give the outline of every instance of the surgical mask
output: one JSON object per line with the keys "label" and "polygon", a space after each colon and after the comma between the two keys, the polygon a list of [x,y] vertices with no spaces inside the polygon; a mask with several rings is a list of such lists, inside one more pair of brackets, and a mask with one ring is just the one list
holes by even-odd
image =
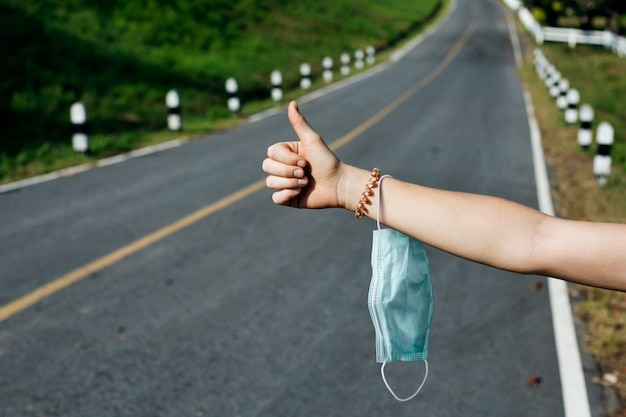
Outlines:
{"label": "surgical mask", "polygon": [[[372,262],[372,276],[368,297],[368,306],[376,335],[376,361],[381,364],[381,376],[387,388],[394,398],[399,401],[407,401],[415,397],[423,386],[428,375],[428,339],[433,313],[433,293],[428,259],[426,255],[423,243],[405,234],[392,229],[381,229],[380,222],[382,207],[380,201],[383,179],[390,176],[382,176],[379,181],[377,230],[373,230]],[[385,374],[385,364],[395,361],[425,361],[425,375],[415,394],[405,398],[399,398],[388,383]]]}

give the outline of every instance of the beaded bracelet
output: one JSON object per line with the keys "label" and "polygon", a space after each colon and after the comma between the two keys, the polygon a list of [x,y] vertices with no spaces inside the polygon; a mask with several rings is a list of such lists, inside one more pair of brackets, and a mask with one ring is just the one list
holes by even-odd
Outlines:
{"label": "beaded bracelet", "polygon": [[362,219],[367,212],[365,205],[370,203],[369,196],[373,195],[372,189],[376,187],[379,180],[381,176],[380,173],[380,169],[376,166],[371,172],[371,177],[369,181],[366,185],[363,193],[355,211],[355,217],[358,219]]}

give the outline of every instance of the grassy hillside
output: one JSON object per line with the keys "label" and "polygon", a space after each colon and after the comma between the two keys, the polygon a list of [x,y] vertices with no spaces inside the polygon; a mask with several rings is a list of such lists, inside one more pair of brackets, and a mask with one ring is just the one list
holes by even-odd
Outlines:
{"label": "grassy hillside", "polygon": [[[314,2],[297,2],[286,0],[181,0],[174,2],[103,0],[0,0],[0,113],[2,117],[0,148],[0,182],[55,167],[53,160],[72,156],[69,108],[78,99],[87,106],[94,157],[125,150],[144,140],[145,133],[166,129],[166,110],[164,99],[167,91],[174,88],[180,93],[185,121],[212,121],[228,116],[223,82],[232,75],[238,79],[243,103],[268,98],[271,70],[280,69],[285,79],[285,87],[294,87],[299,81],[298,66],[308,60],[315,74],[321,72],[321,58],[330,54],[338,64],[339,54],[372,44],[380,51],[389,47],[419,27],[438,10],[441,0],[318,0]],[[46,159],[48,167],[35,165]]]}

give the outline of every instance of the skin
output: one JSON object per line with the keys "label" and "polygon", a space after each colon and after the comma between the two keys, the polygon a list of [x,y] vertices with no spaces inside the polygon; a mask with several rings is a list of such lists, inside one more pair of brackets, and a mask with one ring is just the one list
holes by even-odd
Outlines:
{"label": "skin", "polygon": [[[553,217],[514,202],[494,197],[435,189],[405,182],[392,178],[385,178],[381,202],[385,209],[381,221],[387,226],[405,233],[432,246],[466,259],[509,271],[548,276],[587,285],[626,292],[626,224],[573,221]],[[291,101],[288,110],[289,120],[298,137],[298,141],[276,143],[268,148],[268,158],[263,161],[263,170],[268,174],[265,185],[274,192],[272,196],[274,203],[291,207],[312,209],[341,208],[354,211],[371,176],[370,171],[349,165],[339,160],[301,114],[296,103]],[[378,213],[376,187],[368,205],[366,216],[375,220]]]}

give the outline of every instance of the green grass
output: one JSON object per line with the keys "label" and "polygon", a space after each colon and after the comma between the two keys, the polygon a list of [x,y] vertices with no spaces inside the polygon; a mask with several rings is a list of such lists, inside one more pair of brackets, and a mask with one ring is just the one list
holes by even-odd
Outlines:
{"label": "green grass", "polygon": [[[271,70],[282,70],[285,90],[298,91],[300,63],[311,63],[314,77],[320,77],[322,57],[332,56],[337,69],[340,54],[370,45],[383,52],[418,30],[441,9],[442,0],[322,0],[304,3],[285,0],[203,0],[185,0],[174,2],[103,0],[0,0],[0,91],[0,110],[3,122],[0,144],[0,182],[5,182],[75,163],[116,153],[167,138],[165,93],[174,87],[180,94],[185,136],[192,136],[229,126],[237,121],[226,109],[225,79],[232,76],[238,79],[244,114],[274,104],[268,101]],[[88,112],[92,153],[87,157],[74,155],[70,148],[72,129],[69,119],[69,107],[78,99],[85,103]]]}

